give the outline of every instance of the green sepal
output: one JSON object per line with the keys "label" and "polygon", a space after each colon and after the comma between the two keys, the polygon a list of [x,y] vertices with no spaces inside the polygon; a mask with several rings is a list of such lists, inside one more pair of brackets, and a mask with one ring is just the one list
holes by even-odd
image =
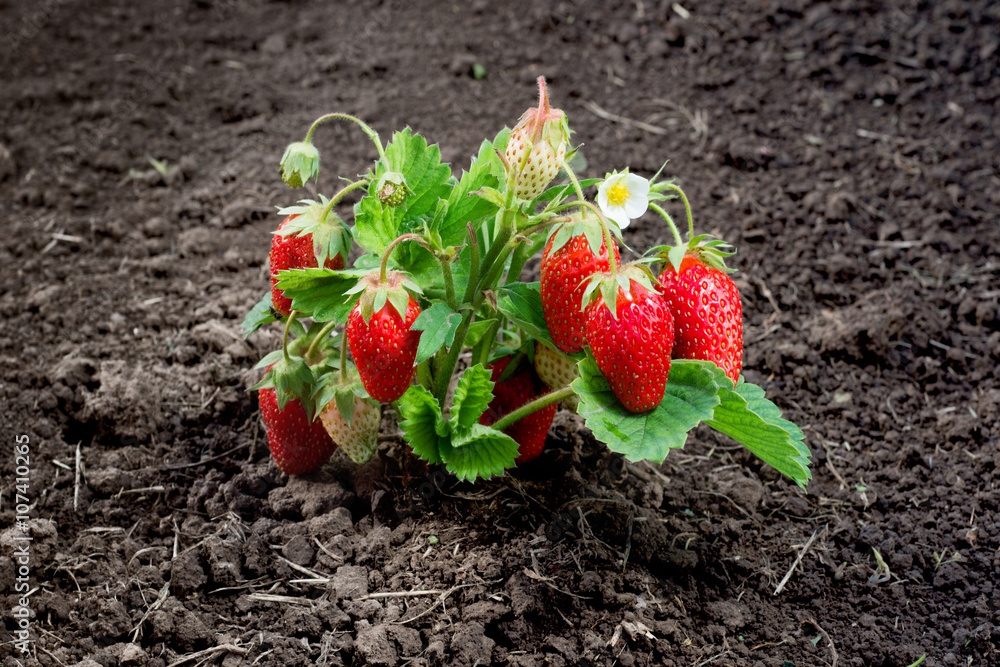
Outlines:
{"label": "green sepal", "polygon": [[254,305],[246,315],[242,324],[242,333],[245,340],[247,338],[261,327],[277,320],[274,314],[271,291],[269,290],[258,303]]}
{"label": "green sepal", "polygon": [[440,448],[444,437],[437,432],[437,424],[441,419],[440,407],[432,394],[421,385],[411,385],[406,392],[397,402],[397,407],[400,417],[399,425],[404,438],[417,456],[432,466],[442,462]]}
{"label": "green sepal", "polygon": [[300,188],[313,178],[318,178],[320,157],[319,152],[310,142],[293,142],[287,146],[280,163],[281,172],[283,181],[292,188]]}
{"label": "green sepal", "polygon": [[274,389],[279,410],[283,410],[289,401],[298,399],[311,419],[315,416],[314,387],[316,379],[312,370],[301,357],[292,356],[286,357],[282,356],[265,375],[262,381],[253,386],[249,390],[257,390],[269,387]]}
{"label": "green sepal", "polygon": [[470,429],[473,425],[478,423],[481,415],[485,411],[493,397],[494,384],[491,380],[491,372],[482,365],[478,364],[465,370],[460,377],[455,390],[450,419],[450,425],[453,432],[459,432],[463,429]]}
{"label": "green sepal", "polygon": [[470,195],[478,197],[499,208],[504,206],[505,202],[503,194],[495,188],[487,186],[484,186],[479,189],[470,193]]}

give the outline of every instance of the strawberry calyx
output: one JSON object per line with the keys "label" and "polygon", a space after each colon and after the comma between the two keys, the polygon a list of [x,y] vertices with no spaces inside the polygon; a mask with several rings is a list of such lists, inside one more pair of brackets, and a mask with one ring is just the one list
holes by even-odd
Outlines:
{"label": "strawberry calyx", "polygon": [[299,400],[310,419],[314,419],[323,406],[317,403],[316,396],[322,378],[339,375],[335,372],[340,366],[336,344],[338,340],[329,336],[329,327],[324,323],[313,323],[309,330],[302,335],[288,342],[287,350],[279,349],[265,356],[255,367],[267,369],[261,381],[249,388],[251,390],[274,389],[279,409],[283,409],[292,400]]}
{"label": "strawberry calyx", "polygon": [[619,296],[627,300],[633,300],[632,283],[634,282],[651,292],[655,291],[654,285],[659,282],[645,263],[633,262],[623,266],[616,272],[607,272],[596,274],[590,278],[584,291],[581,309],[585,309],[594,302],[600,299],[616,321],[618,317],[618,302]]}
{"label": "strawberry calyx", "polygon": [[692,258],[710,267],[728,274],[736,271],[727,266],[725,262],[726,258],[735,255],[735,251],[731,250],[732,245],[719,239],[715,239],[708,235],[701,235],[691,238],[688,243],[672,246],[658,246],[651,249],[646,253],[648,258],[661,260],[673,267],[676,273],[682,272],[691,262],[684,262],[688,258]]}
{"label": "strawberry calyx", "polygon": [[302,187],[310,180],[314,178],[318,179],[320,155],[318,150],[310,141],[292,142],[288,145],[281,160],[280,167],[283,181],[291,187],[296,188]]}
{"label": "strawberry calyx", "polygon": [[420,289],[404,273],[395,271],[388,271],[383,274],[380,270],[375,270],[361,278],[356,286],[346,292],[348,294],[359,294],[358,306],[362,317],[367,326],[373,315],[378,312],[388,303],[395,310],[401,321],[405,319],[410,297],[409,289],[419,293]]}
{"label": "strawberry calyx", "polygon": [[[520,118],[513,131],[523,130],[527,139],[532,146],[540,141],[548,141],[553,147],[557,147],[561,142],[569,140],[570,131],[566,115],[562,110],[551,108],[544,77],[539,77],[539,103],[537,107],[529,108]],[[512,168],[519,170],[522,165],[511,165]],[[524,160],[530,152],[526,151]]]}
{"label": "strawberry calyx", "polygon": [[[584,212],[571,216],[569,221],[559,225],[553,233],[551,239],[552,243],[550,253],[555,253],[577,236],[583,235],[593,255],[598,258],[601,254],[601,249],[606,241],[604,229],[605,228],[598,216],[588,209],[584,209]],[[616,226],[607,226],[616,240],[622,241],[620,229]]]}
{"label": "strawberry calyx", "polygon": [[346,261],[352,242],[352,238],[348,229],[341,219],[329,209],[330,200],[321,195],[319,202],[312,200],[301,200],[297,205],[279,208],[278,213],[282,215],[291,216],[275,234],[283,237],[294,236],[302,237],[307,236],[312,237],[314,253],[319,267],[323,267],[328,259],[339,255]]}

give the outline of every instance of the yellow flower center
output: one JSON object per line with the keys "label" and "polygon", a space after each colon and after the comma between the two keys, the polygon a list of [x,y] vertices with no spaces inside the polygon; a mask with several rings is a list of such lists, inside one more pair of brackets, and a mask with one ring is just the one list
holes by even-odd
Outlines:
{"label": "yellow flower center", "polygon": [[623,180],[620,180],[608,189],[607,194],[608,202],[613,206],[622,206],[630,199],[630,192]]}

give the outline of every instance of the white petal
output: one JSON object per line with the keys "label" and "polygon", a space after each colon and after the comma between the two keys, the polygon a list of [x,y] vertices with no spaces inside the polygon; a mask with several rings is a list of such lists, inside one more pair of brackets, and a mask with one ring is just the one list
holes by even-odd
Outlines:
{"label": "white petal", "polygon": [[599,189],[597,197],[598,207],[607,215],[609,204],[608,200],[607,191],[603,184]]}
{"label": "white petal", "polygon": [[650,184],[649,180],[634,174],[629,174],[625,176],[625,183],[633,197],[638,197],[647,198],[650,188]]}
{"label": "white petal", "polygon": [[624,229],[628,227],[630,223],[630,219],[625,211],[624,207],[618,206],[610,206],[612,207],[602,208],[602,209],[606,216],[613,221],[618,224],[621,229]]}
{"label": "white petal", "polygon": [[645,213],[648,208],[648,200],[644,197],[640,197],[633,195],[628,200],[623,206],[624,212],[629,218],[634,219],[641,217]]}

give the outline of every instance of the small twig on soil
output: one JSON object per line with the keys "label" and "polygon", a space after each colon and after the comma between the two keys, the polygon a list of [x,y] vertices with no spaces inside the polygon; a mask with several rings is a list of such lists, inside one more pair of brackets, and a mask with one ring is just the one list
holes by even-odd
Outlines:
{"label": "small twig on soil", "polygon": [[698,493],[705,495],[718,496],[726,499],[742,513],[748,518],[754,521],[755,523],[760,524],[760,520],[755,517],[731,498],[724,494],[716,492],[706,491],[699,491]]}
{"label": "small twig on soil", "polygon": [[[789,570],[776,588],[773,595],[778,595],[783,589],[791,577],[795,569],[800,563],[819,533],[820,529],[818,527],[807,542],[800,551]],[[824,523],[824,530],[826,526]]]}
{"label": "small twig on soil", "polygon": [[460,589],[475,586],[490,585],[498,583],[503,579],[498,579],[492,581],[480,582],[458,585],[454,586],[441,594],[435,604],[419,614],[411,618],[393,622],[393,624],[400,625],[409,623],[429,613],[438,607],[444,604],[445,600],[453,593]]}
{"label": "small twig on soil", "polygon": [[173,464],[158,466],[157,470],[178,470],[208,464],[226,457],[246,447],[251,443],[243,443],[221,454],[194,462],[178,464]]}
{"label": "small twig on soil", "polygon": [[81,475],[82,456],[81,449],[82,441],[77,443],[75,455],[75,470],[74,493],[74,502],[73,500],[74,511],[78,511],[79,505],[79,498]]}
{"label": "small twig on soil", "polygon": [[831,652],[832,659],[832,663],[831,667],[837,667],[839,657],[831,637],[812,617],[806,619],[806,622],[814,626],[827,640],[829,644],[828,646]]}
{"label": "small twig on soil", "polygon": [[326,547],[322,544],[318,537],[313,537],[314,541],[320,549],[324,553],[331,558],[335,560],[344,560],[344,556],[339,556],[333,553]]}
{"label": "small twig on soil", "polygon": [[132,642],[135,643],[138,639],[141,633],[141,628],[143,624],[152,612],[156,611],[162,605],[169,595],[170,582],[166,582],[159,593],[156,601],[149,607],[133,630]]}
{"label": "small twig on soil", "polygon": [[40,650],[53,659],[60,665],[66,666],[66,664],[53,654],[44,648],[45,647],[39,646],[36,642],[35,646]]}
{"label": "small twig on soil", "polygon": [[185,656],[169,664],[168,667],[175,667],[185,663],[221,652],[235,653],[239,655],[246,656],[249,652],[248,650],[231,644],[223,644]]}
{"label": "small twig on soil", "polygon": [[632,126],[650,133],[660,135],[670,134],[668,129],[640,121],[635,120],[606,111],[594,102],[588,100],[583,102],[584,106],[592,113],[600,118],[625,125]]}
{"label": "small twig on soil", "polygon": [[146,487],[134,489],[121,489],[117,495],[119,497],[127,494],[156,493],[162,493],[165,491],[165,487],[161,486],[153,486],[149,487]]}
{"label": "small twig on soil", "polygon": [[355,599],[356,603],[372,599],[379,599],[401,597],[411,597],[429,595],[441,595],[444,591],[431,589],[433,590],[403,591],[383,592],[368,594]]}
{"label": "small twig on soil", "polygon": [[290,604],[295,604],[305,606],[311,606],[314,601],[308,598],[287,596],[264,593],[255,593],[247,596],[249,600]]}
{"label": "small twig on soil", "polygon": [[727,649],[718,654],[715,655],[702,662],[698,663],[694,667],[701,667],[711,663],[718,659],[727,655],[731,652]]}

